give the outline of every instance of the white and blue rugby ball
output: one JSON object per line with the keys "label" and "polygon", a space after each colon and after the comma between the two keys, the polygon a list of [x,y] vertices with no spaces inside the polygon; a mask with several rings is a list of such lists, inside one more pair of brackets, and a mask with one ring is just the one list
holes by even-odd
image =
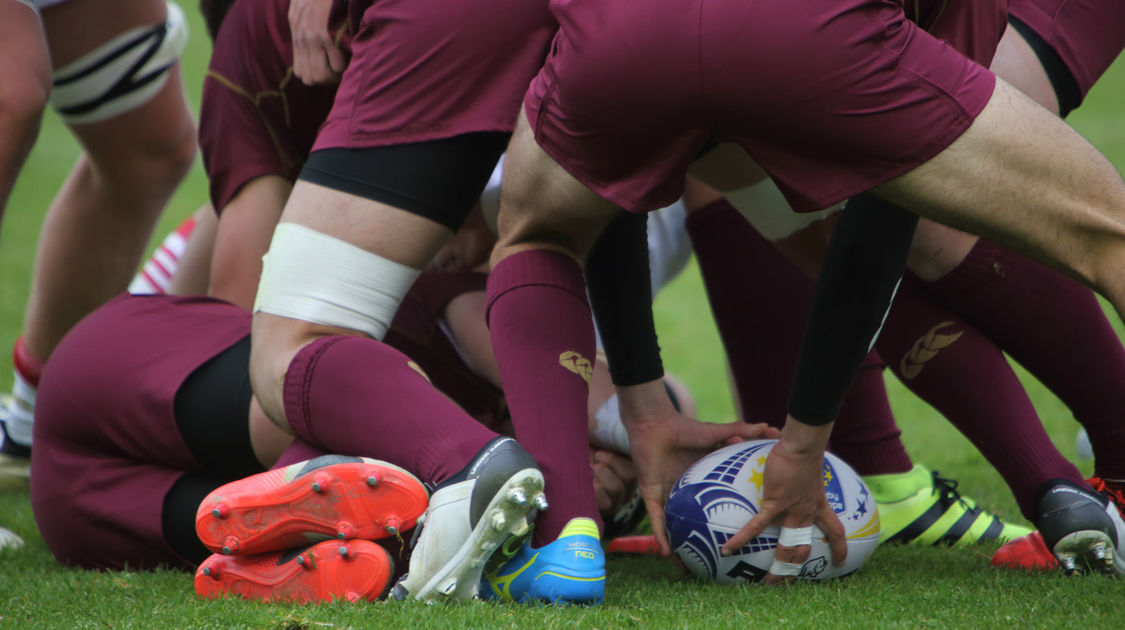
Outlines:
{"label": "white and blue rugby ball", "polygon": [[[683,564],[697,577],[722,583],[761,582],[773,561],[778,539],[778,528],[773,524],[731,556],[720,555],[721,545],[757,515],[766,457],[778,440],[759,440],[732,445],[713,452],[689,467],[671,492],[665,509],[666,529],[672,547]],[[857,571],[875,549],[879,538],[879,519],[874,499],[857,473],[839,458],[826,453],[824,464],[824,487],[829,502],[845,528],[848,550],[845,566],[837,567],[832,564],[830,549],[820,529],[814,526],[811,555],[803,565],[799,580],[822,580],[842,577]]]}

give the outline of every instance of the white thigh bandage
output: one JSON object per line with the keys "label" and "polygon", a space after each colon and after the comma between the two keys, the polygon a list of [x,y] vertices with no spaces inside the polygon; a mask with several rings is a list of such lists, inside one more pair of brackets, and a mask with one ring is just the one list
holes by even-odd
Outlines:
{"label": "white thigh bandage", "polygon": [[263,270],[253,311],[360,331],[376,339],[383,338],[403,297],[419,274],[419,270],[394,262],[338,239],[293,223],[280,223],[275,230],[269,251],[263,258]]}
{"label": "white thigh bandage", "polygon": [[166,20],[161,24],[141,26],[124,32],[77,60],[54,72],[51,104],[67,124],[91,124],[109,119],[145,104],[159,92],[166,82],[171,68],[183,52],[188,36],[188,30],[184,14],[178,5],[168,2]]}
{"label": "white thigh bandage", "polygon": [[844,204],[839,204],[828,209],[805,213],[794,212],[774,183],[768,179],[751,186],[723,193],[727,199],[753,226],[767,240],[776,241],[787,237],[814,223],[827,217],[842,209]]}

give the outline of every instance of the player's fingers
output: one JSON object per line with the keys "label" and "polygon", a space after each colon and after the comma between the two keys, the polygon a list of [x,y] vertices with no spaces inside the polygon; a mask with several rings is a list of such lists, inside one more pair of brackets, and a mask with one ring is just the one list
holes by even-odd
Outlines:
{"label": "player's fingers", "polygon": [[697,435],[690,446],[712,448],[716,445],[733,443],[745,439],[755,439],[758,434],[753,427],[762,427],[766,425],[750,425],[740,422],[720,423],[696,422]]}
{"label": "player's fingers", "polygon": [[594,467],[595,477],[604,492],[611,503],[617,505],[624,502],[626,491],[625,485],[623,481],[611,467],[601,462],[595,462]]}
{"label": "player's fingers", "polygon": [[774,511],[766,505],[762,505],[759,512],[744,526],[723,544],[720,549],[722,555],[727,556],[733,553],[750,541],[761,534],[774,518]]}
{"label": "player's fingers", "polygon": [[830,548],[834,566],[843,566],[848,552],[845,528],[837,516],[829,506],[825,505],[821,510],[815,522],[824,534]]}
{"label": "player's fingers", "polygon": [[332,50],[339,52],[327,33],[318,33],[308,47],[307,66],[308,78],[304,80],[306,84],[313,84],[320,85],[336,82],[339,76],[332,66]]}
{"label": "player's fingers", "polygon": [[346,58],[342,50],[329,38],[325,47],[329,68],[335,77],[339,77],[345,69],[347,64]]}
{"label": "player's fingers", "polygon": [[661,555],[666,556],[671,555],[672,551],[665,528],[664,513],[664,507],[662,502],[658,500],[646,498],[645,503],[646,508],[654,535],[660,549]]}
{"label": "player's fingers", "polygon": [[636,466],[629,457],[610,451],[606,451],[606,455],[602,457],[601,461],[607,465],[620,479],[624,480],[635,479],[637,475]]}
{"label": "player's fingers", "polygon": [[810,555],[813,529],[811,525],[806,527],[781,527],[777,546],[775,552],[775,557],[766,579],[766,584],[771,585],[791,582],[800,574],[803,566]]}

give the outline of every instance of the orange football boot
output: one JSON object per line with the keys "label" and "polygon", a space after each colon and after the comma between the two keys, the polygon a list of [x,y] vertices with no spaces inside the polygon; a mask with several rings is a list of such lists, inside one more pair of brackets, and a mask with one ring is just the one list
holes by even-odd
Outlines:
{"label": "orange football boot", "polygon": [[336,541],[328,540],[303,549],[244,556],[228,556],[214,554],[201,564],[195,575],[194,584],[197,597],[208,599],[234,597],[271,602],[279,601],[305,603],[317,602],[375,600],[385,595],[390,585],[390,579],[394,572],[394,564],[388,553],[376,543],[365,540]]}
{"label": "orange football boot", "polygon": [[197,535],[206,547],[217,553],[243,555],[301,547],[330,538],[342,540],[357,538],[372,540],[394,535],[413,527],[428,505],[428,494],[421,481],[407,471],[386,462],[364,458],[329,455],[248,477],[217,488],[202,501],[196,516]]}

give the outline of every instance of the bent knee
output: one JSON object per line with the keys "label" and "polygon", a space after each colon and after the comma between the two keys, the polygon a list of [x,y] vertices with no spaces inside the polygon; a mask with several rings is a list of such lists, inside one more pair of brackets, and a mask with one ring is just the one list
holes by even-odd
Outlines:
{"label": "bent knee", "polygon": [[44,77],[37,77],[33,72],[24,72],[5,77],[5,81],[0,81],[0,126],[3,130],[3,135],[8,138],[30,134],[34,136],[39,127],[39,123],[49,99],[50,91],[50,82]]}

